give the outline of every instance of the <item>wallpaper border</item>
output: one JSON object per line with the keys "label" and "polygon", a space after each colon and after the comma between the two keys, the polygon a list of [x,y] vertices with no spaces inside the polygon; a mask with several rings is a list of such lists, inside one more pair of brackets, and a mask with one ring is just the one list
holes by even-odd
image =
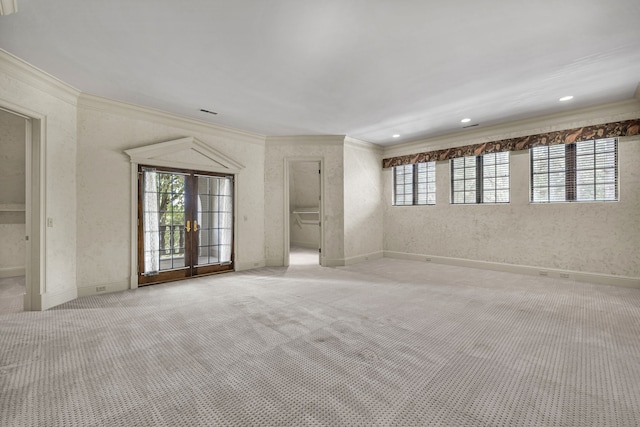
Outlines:
{"label": "wallpaper border", "polygon": [[382,159],[382,168],[388,168],[403,165],[434,161],[441,161],[459,157],[474,156],[490,153],[508,151],[517,151],[529,149],[537,146],[567,144],[594,139],[598,139],[637,135],[640,134],[640,118],[631,120],[621,121],[544,133],[483,143],[406,155]]}

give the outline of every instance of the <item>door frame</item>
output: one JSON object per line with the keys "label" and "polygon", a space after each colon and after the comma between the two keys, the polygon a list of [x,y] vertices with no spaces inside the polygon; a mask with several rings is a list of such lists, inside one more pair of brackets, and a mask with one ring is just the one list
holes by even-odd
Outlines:
{"label": "door frame", "polygon": [[[158,275],[148,276],[146,280],[141,278],[146,276],[139,274],[142,266],[144,232],[143,231],[143,216],[142,197],[144,185],[142,177],[143,169],[149,165],[138,165],[138,215],[137,219],[138,237],[138,287],[163,283],[225,272],[234,271],[236,266],[235,259],[235,210],[232,213],[232,222],[231,259],[230,263],[207,264],[203,265],[193,264],[194,250],[199,247],[195,227],[191,233],[185,235],[185,242],[184,267],[167,270],[160,270]],[[192,170],[163,167],[158,166],[156,170],[159,173],[179,174],[185,177],[185,221],[189,218],[194,224],[194,228],[197,223],[193,221],[197,213],[197,208],[194,197],[199,195],[197,182],[199,177],[231,178],[233,192],[233,210],[235,206],[235,175],[227,173],[221,173],[198,170]],[[199,274],[198,270],[205,270]]]}
{"label": "door frame", "polygon": [[284,247],[284,254],[283,265],[287,268],[290,264],[290,186],[290,170],[291,164],[299,162],[318,162],[320,173],[320,201],[319,205],[320,249],[319,265],[324,266],[326,263],[326,253],[322,251],[325,247],[324,219],[325,189],[325,184],[324,157],[320,156],[312,156],[308,157],[286,157],[284,160],[284,229],[283,237]]}
{"label": "door frame", "polygon": [[[237,218],[240,217],[238,193],[241,183],[241,171],[245,168],[241,164],[226,156],[194,137],[186,137],[178,139],[162,142],[123,151],[130,157],[131,169],[130,192],[131,196],[130,231],[130,272],[129,289],[138,289],[138,168],[140,164],[152,166],[205,171],[233,175],[234,179],[233,225],[234,241],[234,270],[239,265],[239,239]],[[185,160],[187,153],[191,156],[191,160]],[[193,160],[197,154],[198,161]]]}
{"label": "door frame", "polygon": [[47,308],[43,302],[46,292],[46,235],[45,231],[46,217],[46,199],[45,195],[46,181],[46,116],[36,112],[4,100],[0,100],[0,109],[25,119],[25,239],[26,243],[25,254],[25,278],[26,290],[24,300],[24,311],[40,311]]}

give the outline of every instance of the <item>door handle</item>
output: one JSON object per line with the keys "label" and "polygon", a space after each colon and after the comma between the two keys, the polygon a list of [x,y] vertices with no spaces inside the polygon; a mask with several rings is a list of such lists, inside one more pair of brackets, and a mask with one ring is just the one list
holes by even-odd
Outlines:
{"label": "door handle", "polygon": [[190,232],[191,230],[190,222],[188,219],[186,222],[186,227],[185,227],[187,232]]}
{"label": "door handle", "polygon": [[194,224],[193,231],[195,232],[199,230],[199,228],[196,220],[194,220]]}

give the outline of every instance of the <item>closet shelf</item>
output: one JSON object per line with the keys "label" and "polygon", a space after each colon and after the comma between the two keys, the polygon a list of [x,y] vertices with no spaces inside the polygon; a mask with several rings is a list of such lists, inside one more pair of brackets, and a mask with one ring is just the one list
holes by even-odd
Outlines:
{"label": "closet shelf", "polygon": [[300,226],[305,225],[318,225],[320,221],[320,214],[319,210],[314,208],[306,209],[296,209],[292,211],[297,224]]}
{"label": "closet shelf", "polygon": [[0,204],[0,212],[23,212],[26,210],[24,204]]}

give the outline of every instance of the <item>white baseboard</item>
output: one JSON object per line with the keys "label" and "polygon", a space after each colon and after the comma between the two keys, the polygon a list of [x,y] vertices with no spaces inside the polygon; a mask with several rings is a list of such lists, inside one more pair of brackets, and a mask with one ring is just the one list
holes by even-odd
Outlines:
{"label": "white baseboard", "polygon": [[257,268],[265,267],[266,263],[265,260],[262,260],[254,262],[238,263],[235,264],[235,271],[242,271],[249,270]]}
{"label": "white baseboard", "polygon": [[7,268],[0,268],[0,278],[12,277],[19,276],[23,276],[26,274],[25,269],[25,267],[9,267]]}
{"label": "white baseboard", "polygon": [[127,290],[130,288],[130,283],[129,278],[118,282],[102,283],[79,287],[78,290],[78,297],[82,297],[102,294]]}
{"label": "white baseboard", "polygon": [[345,259],[343,258],[337,259],[323,258],[323,261],[322,266],[329,267],[345,266]]}
{"label": "white baseboard", "polygon": [[338,266],[346,266],[351,265],[370,260],[380,259],[383,258],[383,251],[371,252],[373,253],[364,254],[346,258],[334,259],[325,259],[325,266],[331,267]]}
{"label": "white baseboard", "polygon": [[370,260],[380,259],[383,258],[383,251],[379,251],[366,254],[350,257],[344,259],[344,265],[350,265]]}
{"label": "white baseboard", "polygon": [[61,292],[53,293],[47,292],[41,295],[40,308],[42,310],[46,310],[72,300],[77,299],[78,295],[78,288],[71,288]]}
{"label": "white baseboard", "polygon": [[265,261],[265,266],[270,267],[280,267],[284,265],[283,258],[281,257],[279,258],[267,258]]}
{"label": "white baseboard", "polygon": [[447,257],[408,253],[392,251],[384,251],[384,257],[417,261],[438,263],[464,267],[476,268],[513,273],[556,278],[572,280],[597,284],[608,285],[632,288],[640,288],[640,278],[567,270],[521,265],[491,262],[458,258]]}

